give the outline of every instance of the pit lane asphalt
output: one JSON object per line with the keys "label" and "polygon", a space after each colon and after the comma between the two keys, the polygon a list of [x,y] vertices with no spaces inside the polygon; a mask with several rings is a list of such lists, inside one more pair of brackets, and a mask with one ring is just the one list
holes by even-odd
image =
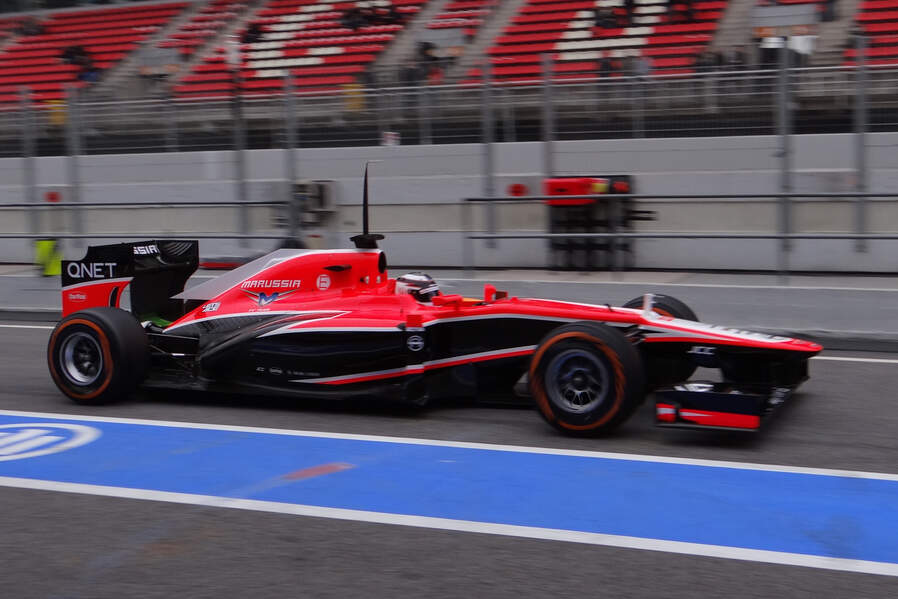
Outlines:
{"label": "pit lane asphalt", "polygon": [[[0,548],[4,549],[0,596],[19,597],[350,597],[773,597],[898,597],[896,578],[654,552],[504,537],[7,488],[0,488]],[[505,407],[441,406],[426,410],[401,410],[385,405],[298,405],[293,401],[156,394],[115,406],[88,409],[69,402],[53,387],[44,362],[48,329],[0,328],[0,409],[197,422],[550,447],[898,473],[898,406],[893,405],[897,364],[826,361],[812,361],[811,379],[766,431],[753,436],[654,429],[649,402],[617,434],[605,439],[571,439],[555,433],[530,409]],[[892,357],[873,354],[850,354],[862,357]]]}

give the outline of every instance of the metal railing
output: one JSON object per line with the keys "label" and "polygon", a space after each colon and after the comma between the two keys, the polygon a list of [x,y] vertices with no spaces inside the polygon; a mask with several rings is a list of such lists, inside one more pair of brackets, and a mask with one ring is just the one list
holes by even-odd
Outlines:
{"label": "metal railing", "polygon": [[[689,240],[722,239],[778,240],[776,272],[786,278],[791,271],[789,256],[794,240],[854,240],[856,252],[866,252],[868,241],[898,240],[898,232],[872,233],[867,230],[869,201],[898,203],[898,193],[841,192],[791,193],[775,194],[726,194],[704,195],[680,194],[623,194],[540,196],[472,197],[465,199],[462,220],[464,233],[463,268],[470,273],[477,269],[474,240],[530,239],[561,240],[606,240],[609,270],[620,271],[620,240],[657,239],[685,239]],[[717,203],[732,201],[774,204],[778,207],[774,227],[777,231],[757,232],[713,231],[627,231],[624,203],[641,200],[662,200],[666,203],[680,204],[702,202]],[[543,203],[561,199],[567,200],[584,199],[608,203],[610,216],[607,221],[607,232],[576,231],[557,233],[538,231],[497,232],[499,227],[494,209],[497,204],[520,204]],[[848,203],[854,206],[853,231],[839,232],[794,232],[792,213],[793,203],[812,202]],[[486,225],[486,231],[473,231],[473,211],[474,204],[483,204],[486,213],[482,220]]]}

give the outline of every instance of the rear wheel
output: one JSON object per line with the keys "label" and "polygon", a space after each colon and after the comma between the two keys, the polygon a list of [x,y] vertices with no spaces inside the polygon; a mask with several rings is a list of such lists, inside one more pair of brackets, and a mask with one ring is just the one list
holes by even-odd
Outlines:
{"label": "rear wheel", "polygon": [[644,381],[641,361],[637,351],[623,334],[604,324],[585,322],[561,326],[550,333],[539,345],[531,361],[529,372],[529,383],[531,394],[541,414],[550,424],[565,432],[575,434],[599,434],[608,432],[626,420],[644,398]]}
{"label": "rear wheel", "polygon": [[147,336],[137,320],[128,312],[115,308],[93,308],[72,314],[63,319],[55,328],[48,344],[48,364],[53,380],[61,391],[76,403],[95,405],[113,402],[129,397],[144,378],[148,369],[149,350]]}

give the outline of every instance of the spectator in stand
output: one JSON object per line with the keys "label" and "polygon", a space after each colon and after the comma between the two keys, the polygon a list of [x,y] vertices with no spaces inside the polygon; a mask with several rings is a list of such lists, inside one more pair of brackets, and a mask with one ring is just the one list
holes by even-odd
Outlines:
{"label": "spectator in stand", "polygon": [[443,69],[439,66],[435,64],[430,66],[428,71],[427,82],[430,85],[439,85],[443,83],[444,77]]}
{"label": "spectator in stand", "polygon": [[614,65],[610,55],[611,51],[606,51],[601,56],[598,66],[599,67],[598,72],[600,79],[610,78],[614,71]]}
{"label": "spectator in stand", "polygon": [[[412,88],[419,87],[424,77],[424,72],[418,62],[412,59],[408,59],[400,70],[399,75],[400,82],[403,87]],[[403,103],[406,109],[412,108],[415,104],[417,97],[417,90],[410,89],[403,92],[404,101]]]}
{"label": "spectator in stand", "polygon": [[680,0],[679,5],[678,3],[679,9],[678,18],[674,20],[682,22],[692,22],[694,19],[694,13],[692,0]]}
{"label": "spectator in stand", "polygon": [[73,45],[64,48],[60,56],[63,62],[67,64],[80,64],[87,57],[87,53],[84,47],[80,45]]}
{"label": "spectator in stand", "polygon": [[380,18],[375,9],[371,6],[365,6],[360,9],[361,18],[362,22],[362,26],[365,27],[378,24]]}
{"label": "spectator in stand", "polygon": [[636,11],[636,0],[624,0],[625,17],[627,26],[631,26],[634,24],[634,20]]}
{"label": "spectator in stand", "polygon": [[255,22],[249,24],[241,39],[241,44],[254,44],[261,41],[263,32],[260,24]]}
{"label": "spectator in stand", "polygon": [[85,52],[84,54],[79,56],[75,64],[81,67],[77,77],[78,81],[91,82],[95,82],[99,80],[99,76],[100,70],[95,65],[91,57]]}
{"label": "spectator in stand", "polygon": [[604,29],[612,29],[617,27],[617,20],[612,8],[604,7],[596,11],[595,22],[595,26]]}
{"label": "spectator in stand", "polygon": [[42,35],[46,32],[44,28],[35,17],[29,17],[22,21],[16,31],[17,34],[25,36],[33,36]]}
{"label": "spectator in stand", "polygon": [[387,7],[384,20],[386,25],[401,25],[404,20],[404,16],[398,10],[395,5],[390,2]]}
{"label": "spectator in stand", "polygon": [[367,25],[366,19],[361,9],[354,6],[346,11],[341,18],[340,22],[343,26],[354,30],[355,31]]}

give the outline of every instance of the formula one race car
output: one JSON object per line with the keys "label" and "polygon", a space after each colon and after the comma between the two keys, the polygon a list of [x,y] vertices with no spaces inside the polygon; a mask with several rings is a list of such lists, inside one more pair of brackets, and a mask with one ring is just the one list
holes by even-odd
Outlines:
{"label": "formula one race car", "polygon": [[[443,294],[429,276],[417,272],[394,279],[388,276],[386,256],[376,245],[381,236],[367,233],[367,190],[364,234],[352,238],[357,249],[314,251],[283,248],[209,281],[183,289],[199,263],[196,241],[160,240],[91,247],[83,260],[63,262],[63,318],[53,331],[48,348],[49,369],[59,389],[78,404],[101,404],[125,398],[138,388],[173,388],[318,398],[386,397],[422,405],[436,398],[528,394],[544,418],[563,432],[589,434],[607,432],[626,420],[651,390],[655,398],[658,425],[754,430],[807,378],[808,359],[823,349],[815,343],[700,323],[688,306],[671,297],[647,295],[619,307],[511,297],[486,284],[482,299]],[[720,368],[723,382],[689,382],[697,366]],[[130,313],[121,308],[123,295],[130,295]]]}

